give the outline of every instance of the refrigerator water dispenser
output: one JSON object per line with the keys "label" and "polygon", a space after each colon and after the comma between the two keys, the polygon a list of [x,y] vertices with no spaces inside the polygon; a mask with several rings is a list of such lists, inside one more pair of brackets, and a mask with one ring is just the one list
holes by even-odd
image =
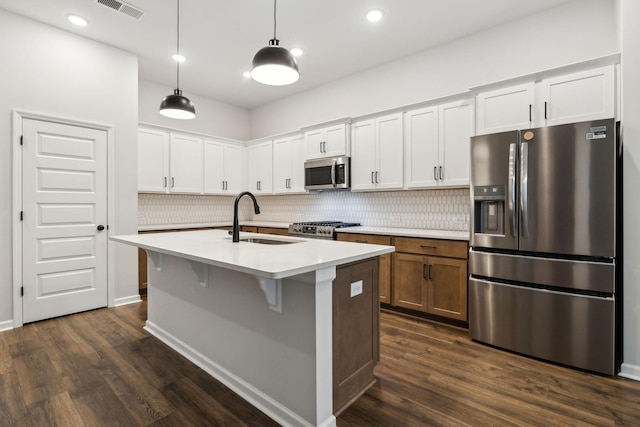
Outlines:
{"label": "refrigerator water dispenser", "polygon": [[505,193],[505,188],[502,184],[497,186],[482,186],[474,188],[474,233],[479,234],[485,234],[504,235]]}

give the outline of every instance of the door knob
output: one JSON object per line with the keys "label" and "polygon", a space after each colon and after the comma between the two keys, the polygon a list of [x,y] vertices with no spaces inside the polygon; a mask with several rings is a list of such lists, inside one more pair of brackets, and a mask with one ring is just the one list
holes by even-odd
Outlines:
{"label": "door knob", "polygon": [[98,231],[100,231],[104,230],[105,226],[104,228],[104,225],[98,225],[97,228]]}

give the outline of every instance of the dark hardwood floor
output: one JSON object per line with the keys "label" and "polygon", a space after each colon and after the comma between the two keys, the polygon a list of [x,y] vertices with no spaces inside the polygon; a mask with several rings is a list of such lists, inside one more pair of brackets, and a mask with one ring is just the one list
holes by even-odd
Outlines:
{"label": "dark hardwood floor", "polygon": [[[0,426],[268,426],[277,424],[198,368],[141,329],[146,317],[146,302],[110,309],[103,309],[35,323],[0,334]],[[470,341],[465,330],[383,311],[381,325],[381,360],[375,371],[379,382],[338,417],[338,426],[405,426],[460,425],[480,426],[527,425],[599,425],[640,425],[640,382],[594,375],[511,354]]]}

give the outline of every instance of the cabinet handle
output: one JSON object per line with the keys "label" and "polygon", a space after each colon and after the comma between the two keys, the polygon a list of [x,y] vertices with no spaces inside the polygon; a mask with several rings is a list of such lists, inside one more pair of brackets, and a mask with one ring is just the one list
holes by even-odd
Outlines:
{"label": "cabinet handle", "polygon": [[164,188],[168,187],[167,186],[167,178],[165,175],[164,180]]}
{"label": "cabinet handle", "polygon": [[222,181],[222,190],[225,190],[225,181]]}
{"label": "cabinet handle", "polygon": [[529,104],[529,120],[531,123],[532,119],[532,104]]}
{"label": "cabinet handle", "polygon": [[544,118],[547,119],[547,101],[545,101],[544,106]]}
{"label": "cabinet handle", "polygon": [[223,189],[228,190],[228,182],[226,181],[224,181],[225,185],[225,188]]}
{"label": "cabinet handle", "polygon": [[430,245],[421,245],[419,246],[423,249],[430,249],[435,250],[436,248],[436,246]]}
{"label": "cabinet handle", "polygon": [[260,187],[261,181],[257,181],[256,184],[256,189],[259,190],[260,190]]}
{"label": "cabinet handle", "polygon": [[319,147],[320,154],[321,153],[323,152],[323,147],[322,149],[323,142],[320,142],[319,145],[320,149]]}
{"label": "cabinet handle", "polygon": [[174,188],[175,186],[175,179],[173,176],[171,179],[171,188]]}
{"label": "cabinet handle", "polygon": [[428,269],[428,280],[432,280],[432,266],[433,265],[429,264]]}
{"label": "cabinet handle", "polygon": [[438,167],[434,166],[433,174],[434,180],[438,180],[437,173],[437,168]]}
{"label": "cabinet handle", "polygon": [[423,264],[422,273],[423,278],[426,279],[427,279],[426,270],[427,265],[425,264]]}
{"label": "cabinet handle", "polygon": [[368,243],[368,241],[364,240],[355,240],[356,243]]}
{"label": "cabinet handle", "polygon": [[326,153],[326,141],[323,141],[323,152]]}
{"label": "cabinet handle", "polygon": [[379,173],[377,170],[375,173],[375,183],[379,183],[378,179],[378,175]]}
{"label": "cabinet handle", "polygon": [[371,182],[373,185],[374,181],[374,171],[372,171],[371,174]]}
{"label": "cabinet handle", "polygon": [[439,179],[442,180],[444,179],[443,171],[443,167],[441,165],[439,168]]}

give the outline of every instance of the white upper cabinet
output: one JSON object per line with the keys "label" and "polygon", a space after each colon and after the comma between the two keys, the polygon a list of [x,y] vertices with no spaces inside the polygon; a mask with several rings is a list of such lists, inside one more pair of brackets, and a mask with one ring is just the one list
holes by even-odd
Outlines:
{"label": "white upper cabinet", "polygon": [[523,84],[491,91],[478,93],[477,98],[477,135],[488,134],[513,130],[530,128],[533,124],[534,90],[534,82]]}
{"label": "white upper cabinet", "polygon": [[544,79],[536,83],[532,82],[477,94],[477,134],[485,134],[522,129],[615,117],[615,69],[613,65]]}
{"label": "white upper cabinet", "polygon": [[440,186],[448,186],[453,187],[468,186],[470,182],[470,139],[475,133],[474,119],[475,113],[473,98],[460,101],[439,105],[439,163],[437,179]]}
{"label": "white upper cabinet", "polygon": [[[408,188],[425,188],[437,186],[437,167],[439,162],[438,151],[439,126],[438,115],[438,106],[423,108],[409,111],[405,113],[405,181]],[[436,168],[435,171],[431,165]]]}
{"label": "white upper cabinet", "polygon": [[143,192],[178,193],[184,193],[201,194],[203,190],[203,177],[202,142],[201,138],[142,128],[138,132],[138,191]]}
{"label": "white upper cabinet", "polygon": [[538,125],[553,125],[615,117],[615,75],[613,65],[600,68],[542,80],[539,84],[541,101],[538,106],[539,110],[538,116],[545,120]]}
{"label": "white upper cabinet", "polygon": [[304,163],[306,156],[306,148],[304,135],[300,134],[298,135],[277,139],[273,141],[273,172],[274,180],[273,185],[274,193],[279,194],[304,193]]}
{"label": "white upper cabinet", "polygon": [[273,164],[272,149],[273,145],[271,140],[247,147],[247,183],[248,191],[257,194],[273,194]]}
{"label": "white upper cabinet", "polygon": [[403,119],[402,112],[372,119],[355,122],[352,126],[351,152],[352,156],[351,164],[352,190],[368,190],[399,189],[403,188]]}
{"label": "white upper cabinet", "polygon": [[406,153],[405,172],[406,188],[463,187],[469,185],[470,149],[470,139],[474,134],[475,120],[474,99],[469,99],[462,100],[427,108],[413,110],[405,112],[405,149]]}
{"label": "white upper cabinet", "polygon": [[138,131],[138,192],[155,192],[164,193],[168,192],[169,180],[169,154],[170,134],[167,132],[140,128]]}
{"label": "white upper cabinet", "polygon": [[244,171],[243,164],[243,148],[242,146],[209,139],[204,139],[203,143],[204,171],[204,194],[235,195],[242,191]]}
{"label": "white upper cabinet", "polygon": [[188,193],[201,194],[203,191],[203,158],[202,139],[198,137],[176,134],[172,133],[170,145],[170,168],[171,174],[169,187],[171,193]]}
{"label": "white upper cabinet", "polygon": [[306,159],[312,159],[348,155],[349,131],[349,126],[345,123],[335,125],[311,130],[305,132],[306,154]]}

